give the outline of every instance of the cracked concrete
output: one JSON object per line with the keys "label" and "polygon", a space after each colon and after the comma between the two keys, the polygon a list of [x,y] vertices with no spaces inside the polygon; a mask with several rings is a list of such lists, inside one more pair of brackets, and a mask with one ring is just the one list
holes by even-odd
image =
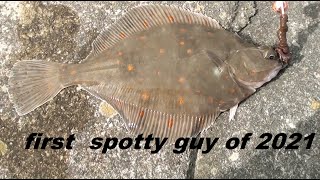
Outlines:
{"label": "cracked concrete", "polygon": [[[314,104],[320,101],[320,64],[318,48],[320,2],[289,2],[288,42],[293,54],[293,60],[290,66],[275,79],[263,87],[255,94],[240,105],[234,121],[228,122],[227,113],[223,113],[212,127],[200,136],[206,137],[221,137],[221,142],[207,155],[193,150],[180,154],[174,154],[169,146],[164,148],[158,153],[151,155],[148,150],[116,150],[104,155],[86,148],[92,137],[102,137],[117,136],[121,138],[128,136],[121,118],[117,115],[109,119],[98,111],[101,101],[75,87],[65,89],[51,101],[25,116],[18,117],[7,95],[7,74],[14,63],[24,59],[42,59],[48,61],[71,63],[78,63],[89,54],[92,42],[98,34],[131,8],[139,4],[157,3],[174,5],[212,17],[220,22],[223,27],[238,34],[246,40],[262,45],[274,45],[277,41],[276,32],[278,28],[279,16],[271,10],[271,2],[198,2],[194,1],[180,2],[122,2],[0,2],[0,88],[0,178],[150,178],[229,178],[235,177],[250,178],[254,177],[267,178],[289,177],[294,178],[320,178],[319,149],[319,139],[317,135],[310,150],[303,149],[293,150],[257,150],[253,148],[261,141],[257,136],[268,131],[274,135],[280,132],[288,134],[299,132],[303,134],[319,133],[319,111]],[[26,136],[34,132],[44,132],[46,136],[65,137],[76,133],[77,140],[72,150],[24,150]],[[222,143],[232,136],[240,137],[251,131],[254,135],[246,149],[227,150]]]}
{"label": "cracked concrete", "polygon": [[232,26],[233,27],[232,31],[234,32],[241,33],[242,30],[251,22],[251,18],[256,15],[257,11],[255,2],[251,1],[252,2],[238,2],[236,10],[236,15],[233,21],[231,22],[233,23]]}

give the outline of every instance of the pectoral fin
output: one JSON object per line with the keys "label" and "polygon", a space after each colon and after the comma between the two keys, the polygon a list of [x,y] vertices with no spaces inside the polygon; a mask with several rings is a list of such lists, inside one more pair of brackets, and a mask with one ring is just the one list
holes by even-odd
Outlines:
{"label": "pectoral fin", "polygon": [[235,115],[238,107],[238,104],[237,104],[231,108],[229,112],[229,121],[234,120]]}

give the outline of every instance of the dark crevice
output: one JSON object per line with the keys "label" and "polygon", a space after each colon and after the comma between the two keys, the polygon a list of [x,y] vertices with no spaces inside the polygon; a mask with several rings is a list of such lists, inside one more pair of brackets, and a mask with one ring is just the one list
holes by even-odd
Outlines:
{"label": "dark crevice", "polygon": [[249,16],[249,23],[247,23],[243,28],[242,26],[238,32],[239,33],[241,33],[251,22],[251,18],[255,16],[256,16],[256,15],[258,11],[256,7],[257,7],[256,1],[252,2],[254,3],[255,13],[253,15]]}
{"label": "dark crevice", "polygon": [[[194,179],[194,176],[196,167],[197,155],[199,150],[197,149],[192,149],[191,151],[190,149],[189,161],[189,165],[188,167],[186,179]],[[201,133],[197,135],[196,138],[197,142],[196,140],[197,145],[201,136]]]}
{"label": "dark crevice", "polygon": [[235,10],[232,17],[230,18],[232,18],[230,24],[229,28],[228,29],[228,30],[232,30],[232,24],[233,24],[235,20],[238,15],[238,13],[239,5],[240,1],[236,1],[235,8]]}
{"label": "dark crevice", "polygon": [[195,150],[190,150],[189,162],[189,166],[187,171],[187,175],[186,178],[189,179],[194,179],[195,170],[196,166],[197,155],[198,153],[198,149],[193,149]]}
{"label": "dark crevice", "polygon": [[[194,179],[195,172],[196,166],[197,157],[199,149],[192,149],[191,151],[190,149],[189,160],[189,165],[188,167],[186,179]],[[232,21],[231,21],[229,29],[232,29],[232,24],[233,24],[235,20],[238,15],[238,10],[240,5],[240,1],[237,1],[235,6],[235,12],[232,17]],[[255,16],[256,16],[257,12],[258,12],[256,8],[257,6],[256,1],[254,1],[254,3],[255,13],[251,16],[249,18],[249,23],[247,24],[238,31],[238,33],[239,33],[247,27],[247,25],[251,23],[251,18]],[[201,136],[201,135],[200,133],[197,137],[197,140],[198,142]]]}

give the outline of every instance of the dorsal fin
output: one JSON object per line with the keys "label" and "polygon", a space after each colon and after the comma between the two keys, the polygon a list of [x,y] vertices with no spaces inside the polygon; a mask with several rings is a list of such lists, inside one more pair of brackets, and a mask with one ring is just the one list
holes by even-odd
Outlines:
{"label": "dorsal fin", "polygon": [[142,5],[136,7],[132,9],[127,13],[110,26],[96,38],[92,45],[92,55],[95,55],[107,49],[115,44],[121,40],[133,34],[147,29],[165,24],[179,23],[180,24],[197,24],[214,28],[220,29],[221,27],[217,21],[204,15],[187,11],[176,7],[164,5]]}

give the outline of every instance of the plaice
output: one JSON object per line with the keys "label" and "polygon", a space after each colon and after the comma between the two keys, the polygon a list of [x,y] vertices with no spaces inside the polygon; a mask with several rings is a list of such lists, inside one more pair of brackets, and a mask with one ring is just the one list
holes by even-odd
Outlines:
{"label": "plaice", "polygon": [[230,119],[233,119],[238,104],[252,94],[265,83],[275,77],[281,68],[281,64],[272,48],[250,44],[242,40],[239,36],[223,29],[216,20],[205,16],[180,9],[175,7],[159,5],[145,5],[134,8],[100,34],[92,45],[92,53],[80,64],[61,64],[42,60],[22,61],[17,63],[13,66],[9,80],[9,95],[19,115],[24,115],[32,111],[54,97],[64,88],[75,85],[79,85],[93,95],[107,102],[115,108],[124,119],[129,130],[136,134],[152,134],[157,137],[168,137],[170,142],[180,137],[187,137],[194,136],[206,129],[214,122],[221,112],[232,109]]}

